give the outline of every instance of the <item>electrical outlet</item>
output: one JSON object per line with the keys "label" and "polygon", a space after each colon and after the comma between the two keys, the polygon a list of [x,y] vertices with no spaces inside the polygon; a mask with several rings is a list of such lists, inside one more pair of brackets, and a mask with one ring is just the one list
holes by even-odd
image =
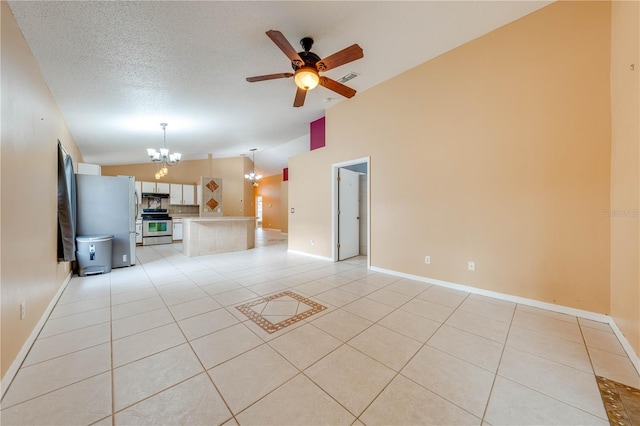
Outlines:
{"label": "electrical outlet", "polygon": [[469,261],[468,264],[468,270],[471,271],[475,271],[475,262],[473,261]]}
{"label": "electrical outlet", "polygon": [[425,264],[430,264],[431,262],[430,256],[425,256],[425,259],[424,260]]}
{"label": "electrical outlet", "polygon": [[24,300],[21,304],[20,302],[20,320],[22,320],[25,318],[26,314],[26,303]]}
{"label": "electrical outlet", "polygon": [[310,240],[311,247],[312,246],[314,245],[314,240]]}

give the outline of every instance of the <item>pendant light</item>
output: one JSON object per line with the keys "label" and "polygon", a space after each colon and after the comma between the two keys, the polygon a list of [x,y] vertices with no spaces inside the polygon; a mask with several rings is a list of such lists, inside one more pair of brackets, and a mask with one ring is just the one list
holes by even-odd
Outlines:
{"label": "pendant light", "polygon": [[254,187],[258,187],[258,183],[259,181],[262,177],[262,175],[260,175],[256,174],[255,169],[255,154],[256,148],[252,148],[254,149],[250,149],[253,155],[252,159],[253,163],[253,170],[249,174],[245,174],[245,179],[247,179]]}

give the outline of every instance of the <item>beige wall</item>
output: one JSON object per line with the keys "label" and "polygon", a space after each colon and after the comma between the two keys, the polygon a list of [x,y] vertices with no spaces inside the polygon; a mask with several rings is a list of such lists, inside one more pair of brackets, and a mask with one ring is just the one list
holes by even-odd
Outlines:
{"label": "beige wall", "polygon": [[256,195],[262,196],[262,210],[263,214],[262,227],[272,229],[282,229],[281,216],[281,187],[282,177],[281,173],[276,175],[268,176],[262,178],[256,192]]}
{"label": "beige wall", "polygon": [[[610,4],[606,2],[560,2],[551,5],[428,62],[327,110],[327,147],[290,159],[289,207],[296,210],[289,217],[289,249],[330,257],[331,253],[331,164],[371,155],[371,265],[378,267],[602,313],[609,313],[609,222],[603,213],[609,206],[610,147],[611,138],[609,76],[610,48]],[[468,260],[476,261],[476,272],[467,271]],[[424,265],[424,255],[431,255],[431,265]]]}
{"label": "beige wall", "polygon": [[[200,176],[210,177],[212,165],[211,159],[204,160],[186,160],[181,162],[174,166],[168,168],[169,174],[158,181],[182,184],[198,184]],[[135,176],[138,181],[156,181],[155,176],[158,166],[153,163],[150,162],[146,163],[109,166],[105,165],[101,166],[101,173],[104,175],[113,176],[120,175]]]}
{"label": "beige wall", "polygon": [[[252,161],[245,157],[235,157],[231,158],[211,158],[204,160],[185,160],[174,166],[169,168],[169,174],[158,182],[163,182],[187,184],[200,184],[200,177],[214,177],[223,179],[223,215],[228,216],[252,216],[254,212],[253,187],[244,179],[244,174],[252,170]],[[150,162],[149,163],[109,166],[102,166],[102,174],[111,176],[120,175],[135,176],[136,180],[143,181],[155,181],[156,165]]]}
{"label": "beige wall", "polygon": [[640,9],[638,1],[630,2],[614,1],[612,5],[611,97],[612,101],[611,192],[610,216],[611,234],[611,314],[619,327],[636,352],[640,355],[640,231],[638,214],[640,207],[640,131],[639,127],[640,107]]}
{"label": "beige wall", "polygon": [[[57,140],[59,139],[72,156],[75,164],[82,161],[82,157],[42,76],[6,2],[1,2],[1,93],[2,114],[0,175],[1,187],[1,228],[0,268],[1,292],[0,367],[2,378],[69,273],[69,263],[57,263]],[[26,301],[26,317],[21,321],[19,304]]]}

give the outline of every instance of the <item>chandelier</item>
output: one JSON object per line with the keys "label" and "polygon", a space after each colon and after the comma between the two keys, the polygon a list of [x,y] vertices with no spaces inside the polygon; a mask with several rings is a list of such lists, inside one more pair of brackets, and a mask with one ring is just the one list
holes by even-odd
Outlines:
{"label": "chandelier", "polygon": [[252,160],[253,162],[253,170],[249,174],[245,174],[245,179],[247,179],[254,187],[258,187],[258,183],[262,177],[262,175],[260,175],[256,174],[255,169],[255,154],[256,148],[250,149],[250,150],[253,154]]}
{"label": "chandelier", "polygon": [[162,148],[157,151],[151,148],[147,149],[147,153],[151,161],[157,164],[157,171],[155,175],[155,179],[159,179],[168,174],[168,170],[167,166],[175,166],[181,159],[181,153],[172,153],[171,155],[166,147],[166,129],[167,123],[160,123],[164,133],[164,144]]}

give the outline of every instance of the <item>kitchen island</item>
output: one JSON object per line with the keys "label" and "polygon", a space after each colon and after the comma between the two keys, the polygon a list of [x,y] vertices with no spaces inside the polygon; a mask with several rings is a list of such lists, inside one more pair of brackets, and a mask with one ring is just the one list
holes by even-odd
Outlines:
{"label": "kitchen island", "polygon": [[236,217],[229,216],[225,217],[185,217],[183,220],[183,237],[182,241],[183,249],[183,253],[188,256],[196,256],[223,253],[250,249],[255,247],[255,217]]}

